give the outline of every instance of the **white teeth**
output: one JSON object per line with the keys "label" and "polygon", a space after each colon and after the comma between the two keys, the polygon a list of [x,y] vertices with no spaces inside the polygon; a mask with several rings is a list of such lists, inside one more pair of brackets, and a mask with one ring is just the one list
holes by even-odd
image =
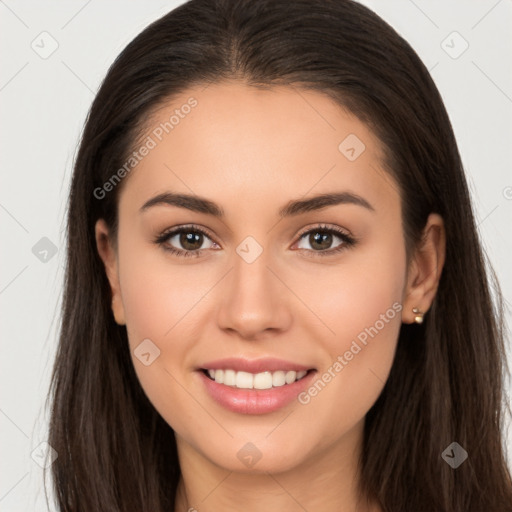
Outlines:
{"label": "white teeth", "polygon": [[285,380],[287,384],[289,384],[293,383],[296,379],[296,372],[294,371],[289,371],[286,373]]}
{"label": "white teeth", "polygon": [[236,385],[236,372],[233,370],[225,370],[224,373],[224,380],[223,382],[225,385],[234,386]]}
{"label": "white teeth", "polygon": [[263,373],[259,373],[254,376],[253,387],[256,389],[268,389],[272,387],[272,374],[269,372],[261,372]]}
{"label": "white teeth", "polygon": [[223,383],[224,381],[224,370],[216,370],[215,373],[215,381],[219,383]]}
{"label": "white teeth", "polygon": [[266,371],[255,374],[243,371],[237,372],[231,369],[218,369],[216,370],[210,369],[206,371],[210,377],[218,383],[243,389],[269,389],[273,387],[280,387],[286,384],[290,384],[303,378],[308,373],[305,370],[297,372],[292,370],[288,371],[278,371],[272,372]]}
{"label": "white teeth", "polygon": [[272,384],[274,387],[278,387],[282,386],[286,383],[285,378],[285,372],[283,371],[277,371],[272,374]]}
{"label": "white teeth", "polygon": [[253,388],[253,374],[247,372],[243,372],[241,371],[236,373],[236,381],[235,383],[236,387],[240,388],[247,389]]}

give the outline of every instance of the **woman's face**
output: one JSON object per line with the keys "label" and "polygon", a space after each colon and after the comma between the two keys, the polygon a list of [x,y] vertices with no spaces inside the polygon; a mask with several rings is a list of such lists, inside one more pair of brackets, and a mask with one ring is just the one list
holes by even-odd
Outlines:
{"label": "woman's face", "polygon": [[[117,321],[126,324],[133,364],[143,389],[158,412],[176,432],[179,447],[226,469],[241,471],[251,469],[276,472],[306,464],[322,453],[349,453],[361,435],[364,417],[380,394],[390,371],[402,319],[412,321],[407,295],[407,270],[398,186],[380,165],[382,156],[378,140],[363,123],[320,93],[285,86],[261,91],[234,81],[190,89],[153,115],[125,180],[119,203],[118,253],[106,263],[114,295],[113,306]],[[97,226],[97,236],[105,228],[101,220]],[[172,248],[188,255],[173,254]]]}

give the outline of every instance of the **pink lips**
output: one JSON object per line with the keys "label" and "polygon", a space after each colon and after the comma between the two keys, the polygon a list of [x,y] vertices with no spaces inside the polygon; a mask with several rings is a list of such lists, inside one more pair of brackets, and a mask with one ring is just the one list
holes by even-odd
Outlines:
{"label": "pink lips", "polygon": [[[289,404],[305,389],[309,386],[316,372],[309,367],[291,362],[272,358],[267,358],[255,360],[250,360],[238,358],[228,358],[204,363],[198,370],[198,376],[202,381],[209,396],[219,404],[233,412],[244,414],[262,414],[274,412]],[[301,379],[290,384],[286,384],[282,386],[263,390],[251,389],[242,389],[218,383],[208,377],[205,373],[206,369],[231,369],[237,371],[243,371],[255,374],[266,371],[296,371],[311,370]]]}

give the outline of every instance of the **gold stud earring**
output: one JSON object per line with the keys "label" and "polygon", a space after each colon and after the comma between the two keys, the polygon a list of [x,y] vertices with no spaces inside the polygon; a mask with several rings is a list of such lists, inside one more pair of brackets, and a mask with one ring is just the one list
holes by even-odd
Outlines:
{"label": "gold stud earring", "polygon": [[415,315],[414,320],[417,324],[421,324],[423,323],[424,313],[422,312],[417,308],[413,308],[412,311],[414,314]]}

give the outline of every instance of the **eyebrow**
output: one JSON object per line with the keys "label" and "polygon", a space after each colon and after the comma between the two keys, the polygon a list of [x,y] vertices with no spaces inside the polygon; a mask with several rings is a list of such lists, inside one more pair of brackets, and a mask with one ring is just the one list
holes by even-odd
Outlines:
{"label": "eyebrow", "polygon": [[[350,192],[332,193],[320,194],[309,198],[290,201],[278,212],[281,218],[318,210],[331,206],[342,204],[352,204],[360,206],[370,211],[375,212],[373,206],[365,199],[357,195]],[[161,205],[169,205],[187,209],[195,212],[207,214],[219,218],[223,218],[225,213],[221,206],[205,198],[199,196],[179,193],[166,192],[157,195],[145,202],[139,211],[143,212],[154,206]]]}

